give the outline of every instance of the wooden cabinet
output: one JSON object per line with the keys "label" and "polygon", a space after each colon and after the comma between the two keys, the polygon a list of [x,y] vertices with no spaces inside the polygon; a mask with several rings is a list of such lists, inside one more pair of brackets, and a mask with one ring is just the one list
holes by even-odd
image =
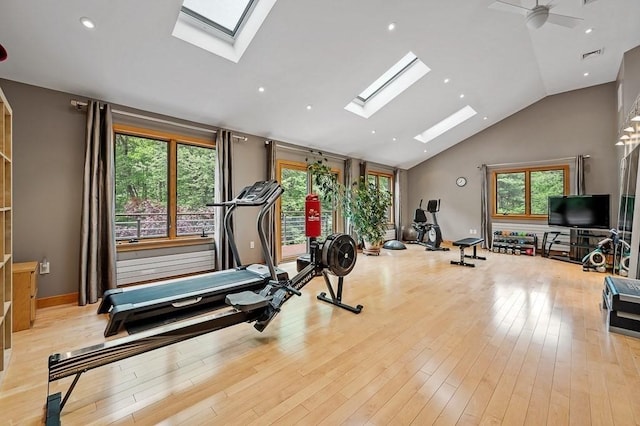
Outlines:
{"label": "wooden cabinet", "polygon": [[13,301],[12,305],[13,313],[13,331],[15,332],[31,328],[32,323],[36,317],[37,276],[38,262],[34,261],[33,262],[13,263]]}
{"label": "wooden cabinet", "polygon": [[9,362],[12,344],[12,318],[13,314],[12,303],[13,290],[12,283],[12,111],[2,91],[0,89],[0,383]]}

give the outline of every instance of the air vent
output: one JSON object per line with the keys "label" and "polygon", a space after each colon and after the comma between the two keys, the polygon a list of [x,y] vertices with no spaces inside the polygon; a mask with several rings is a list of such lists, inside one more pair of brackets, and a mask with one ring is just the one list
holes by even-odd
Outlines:
{"label": "air vent", "polygon": [[596,1],[598,0],[582,0],[583,4],[583,5],[587,5]]}
{"label": "air vent", "polygon": [[588,52],[582,54],[582,58],[583,60],[594,57],[603,55],[604,49],[605,48],[603,48]]}

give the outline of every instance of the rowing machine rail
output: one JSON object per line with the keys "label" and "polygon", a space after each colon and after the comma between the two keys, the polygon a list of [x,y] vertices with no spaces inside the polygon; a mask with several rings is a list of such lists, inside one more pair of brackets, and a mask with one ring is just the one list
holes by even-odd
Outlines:
{"label": "rowing machine rail", "polygon": [[[355,242],[350,236],[343,234],[332,234],[322,245],[315,241],[311,242],[311,263],[292,279],[283,282],[271,281],[259,293],[249,292],[232,293],[226,296],[227,307],[213,311],[207,315],[169,324],[133,335],[112,340],[96,345],[69,352],[53,354],[49,357],[48,366],[49,370],[48,386],[54,381],[76,375],[63,398],[62,393],[48,394],[46,408],[46,425],[60,425],[60,414],[82,374],[89,370],[156,349],[244,322],[256,322],[254,327],[262,332],[280,310],[282,305],[294,294],[301,295],[300,291],[320,270],[324,276],[332,298],[318,298],[355,313],[362,311],[362,306],[352,307],[341,302],[343,279],[355,266],[356,257]],[[329,273],[339,277],[338,291],[334,292],[328,277]]]}

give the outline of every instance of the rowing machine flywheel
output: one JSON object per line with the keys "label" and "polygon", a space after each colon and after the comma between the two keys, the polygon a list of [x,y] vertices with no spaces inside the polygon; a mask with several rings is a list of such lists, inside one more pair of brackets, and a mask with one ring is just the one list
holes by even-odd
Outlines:
{"label": "rowing machine flywheel", "polygon": [[331,274],[340,277],[345,276],[351,272],[355,265],[356,261],[356,244],[353,238],[346,234],[336,233],[327,237],[322,248],[322,265],[327,268]]}

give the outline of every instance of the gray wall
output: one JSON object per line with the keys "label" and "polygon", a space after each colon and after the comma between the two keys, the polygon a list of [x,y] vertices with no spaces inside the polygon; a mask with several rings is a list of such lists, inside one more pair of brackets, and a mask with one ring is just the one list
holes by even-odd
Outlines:
{"label": "gray wall", "polygon": [[[614,146],[616,130],[616,86],[615,82],[547,97],[413,168],[408,171],[409,207],[405,213],[405,223],[409,221],[420,200],[441,198],[441,209],[438,218],[445,240],[455,240],[469,236],[469,229],[480,230],[481,217],[480,200],[481,175],[478,167],[482,164],[496,164],[518,162],[537,161],[588,154],[592,157],[585,162],[586,188],[588,193],[611,193],[613,201],[618,199],[618,167],[616,150]],[[458,176],[467,176],[468,184],[460,189],[454,182]]]}
{"label": "gray wall", "polygon": [[40,261],[45,257],[49,260],[51,274],[39,276],[39,297],[77,292],[79,271],[78,267],[84,150],[84,138],[85,116],[72,109],[70,105],[71,95],[0,79],[0,84],[13,110],[13,240],[14,262],[31,261]]}

